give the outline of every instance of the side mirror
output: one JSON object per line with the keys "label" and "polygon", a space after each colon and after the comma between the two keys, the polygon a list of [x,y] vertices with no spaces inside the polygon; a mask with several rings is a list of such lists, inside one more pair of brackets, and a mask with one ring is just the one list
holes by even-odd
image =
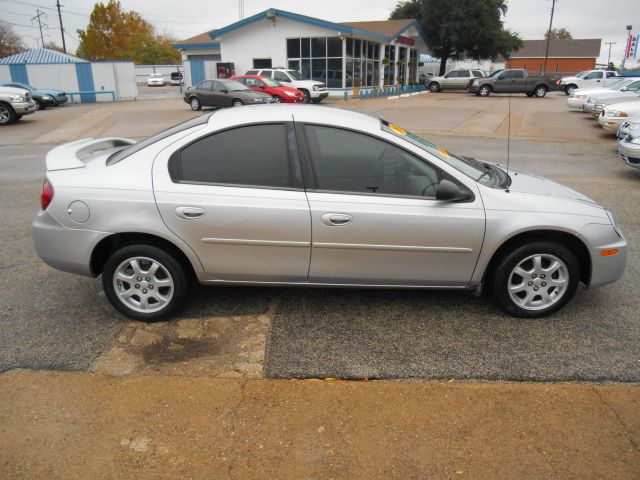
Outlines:
{"label": "side mirror", "polygon": [[226,94],[227,92],[228,94],[228,90],[226,89],[222,89],[221,92],[222,93]]}
{"label": "side mirror", "polygon": [[624,86],[626,87],[622,87],[621,90],[623,92],[624,92],[628,91],[628,87]]}
{"label": "side mirror", "polygon": [[442,179],[439,183],[437,187],[436,194],[436,200],[443,201],[451,202],[455,202],[469,199],[470,197],[469,193],[458,186],[458,185],[451,181],[446,179]]}

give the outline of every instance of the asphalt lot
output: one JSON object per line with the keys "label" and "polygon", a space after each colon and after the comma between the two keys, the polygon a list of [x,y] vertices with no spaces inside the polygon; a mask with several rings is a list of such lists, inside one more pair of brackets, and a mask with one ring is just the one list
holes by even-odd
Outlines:
{"label": "asphalt lot", "polygon": [[[629,265],[624,279],[613,285],[587,292],[580,290],[571,304],[561,313],[543,320],[525,321],[503,315],[489,300],[458,293],[381,290],[230,288],[203,288],[196,292],[182,318],[201,319],[218,316],[261,315],[275,306],[265,362],[265,375],[276,377],[398,378],[631,381],[640,382],[640,300],[635,292],[640,281],[640,215],[640,174],[616,161],[615,144],[596,138],[596,143],[550,142],[512,139],[510,165],[565,183],[612,209],[630,243]],[[37,259],[30,239],[30,222],[37,209],[44,168],[43,156],[52,145],[1,145],[0,150],[0,203],[5,208],[0,223],[0,371],[21,368],[73,370],[90,368],[96,359],[115,344],[122,329],[131,323],[111,310],[100,291],[98,281],[54,271]],[[500,138],[453,135],[431,134],[430,139],[450,150],[500,162],[506,161],[506,142]],[[174,361],[177,357],[164,355],[156,347],[154,362]],[[384,112],[387,119],[407,115],[400,107],[397,111]]]}

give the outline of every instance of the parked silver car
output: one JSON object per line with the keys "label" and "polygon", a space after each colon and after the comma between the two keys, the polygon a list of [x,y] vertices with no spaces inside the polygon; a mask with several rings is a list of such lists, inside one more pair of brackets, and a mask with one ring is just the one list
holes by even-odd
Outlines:
{"label": "parked silver car", "polygon": [[478,69],[465,69],[463,70],[453,70],[442,76],[427,77],[425,80],[427,86],[431,92],[439,92],[444,89],[461,90],[466,89],[471,79],[480,78],[485,76],[484,72]]}
{"label": "parked silver car", "polygon": [[33,222],[33,236],[37,252],[46,263],[61,270],[89,276],[101,275],[106,296],[119,311],[133,318],[150,321],[173,314],[187,296],[191,278],[205,284],[439,288],[481,291],[484,284],[498,304],[513,316],[538,317],[556,312],[572,297],[580,281],[590,288],[619,280],[626,265],[627,245],[610,212],[579,193],[540,177],[510,170],[495,164],[457,156],[391,123],[363,114],[318,106],[277,105],[224,110],[198,117],[140,142],[116,138],[80,140],[49,151],[41,210]]}

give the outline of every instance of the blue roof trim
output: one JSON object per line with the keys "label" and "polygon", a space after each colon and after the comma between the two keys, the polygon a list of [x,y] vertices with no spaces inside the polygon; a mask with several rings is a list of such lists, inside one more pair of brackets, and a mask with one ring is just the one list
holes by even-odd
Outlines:
{"label": "blue roof trim", "polygon": [[417,30],[419,34],[425,43],[426,45],[427,41],[427,38],[425,33],[419,22],[417,20],[413,19],[412,23],[409,24],[395,34],[394,38],[401,35],[412,26],[416,27]]}
{"label": "blue roof trim", "polygon": [[179,43],[172,44],[172,48],[179,49],[188,49],[195,48],[210,47],[219,48],[220,46],[220,42],[200,42],[196,43],[187,43],[183,44]]}
{"label": "blue roof trim", "polygon": [[385,35],[358,29],[319,19],[272,8],[217,30],[212,31],[209,35],[213,39],[248,25],[262,19],[267,18],[268,12],[273,12],[274,15],[300,22],[333,30],[359,36],[364,36],[390,42],[395,37],[389,37]]}

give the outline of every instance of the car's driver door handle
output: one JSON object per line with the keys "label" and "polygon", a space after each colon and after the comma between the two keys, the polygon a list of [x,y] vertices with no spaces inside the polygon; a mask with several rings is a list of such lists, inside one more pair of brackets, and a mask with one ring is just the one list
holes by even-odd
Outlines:
{"label": "car's driver door handle", "polygon": [[206,211],[202,208],[196,207],[192,207],[183,206],[175,208],[175,212],[178,217],[189,220],[201,218],[205,215]]}
{"label": "car's driver door handle", "polygon": [[352,216],[346,214],[332,213],[324,213],[321,217],[323,223],[329,226],[339,226],[346,225],[352,222],[353,219]]}

